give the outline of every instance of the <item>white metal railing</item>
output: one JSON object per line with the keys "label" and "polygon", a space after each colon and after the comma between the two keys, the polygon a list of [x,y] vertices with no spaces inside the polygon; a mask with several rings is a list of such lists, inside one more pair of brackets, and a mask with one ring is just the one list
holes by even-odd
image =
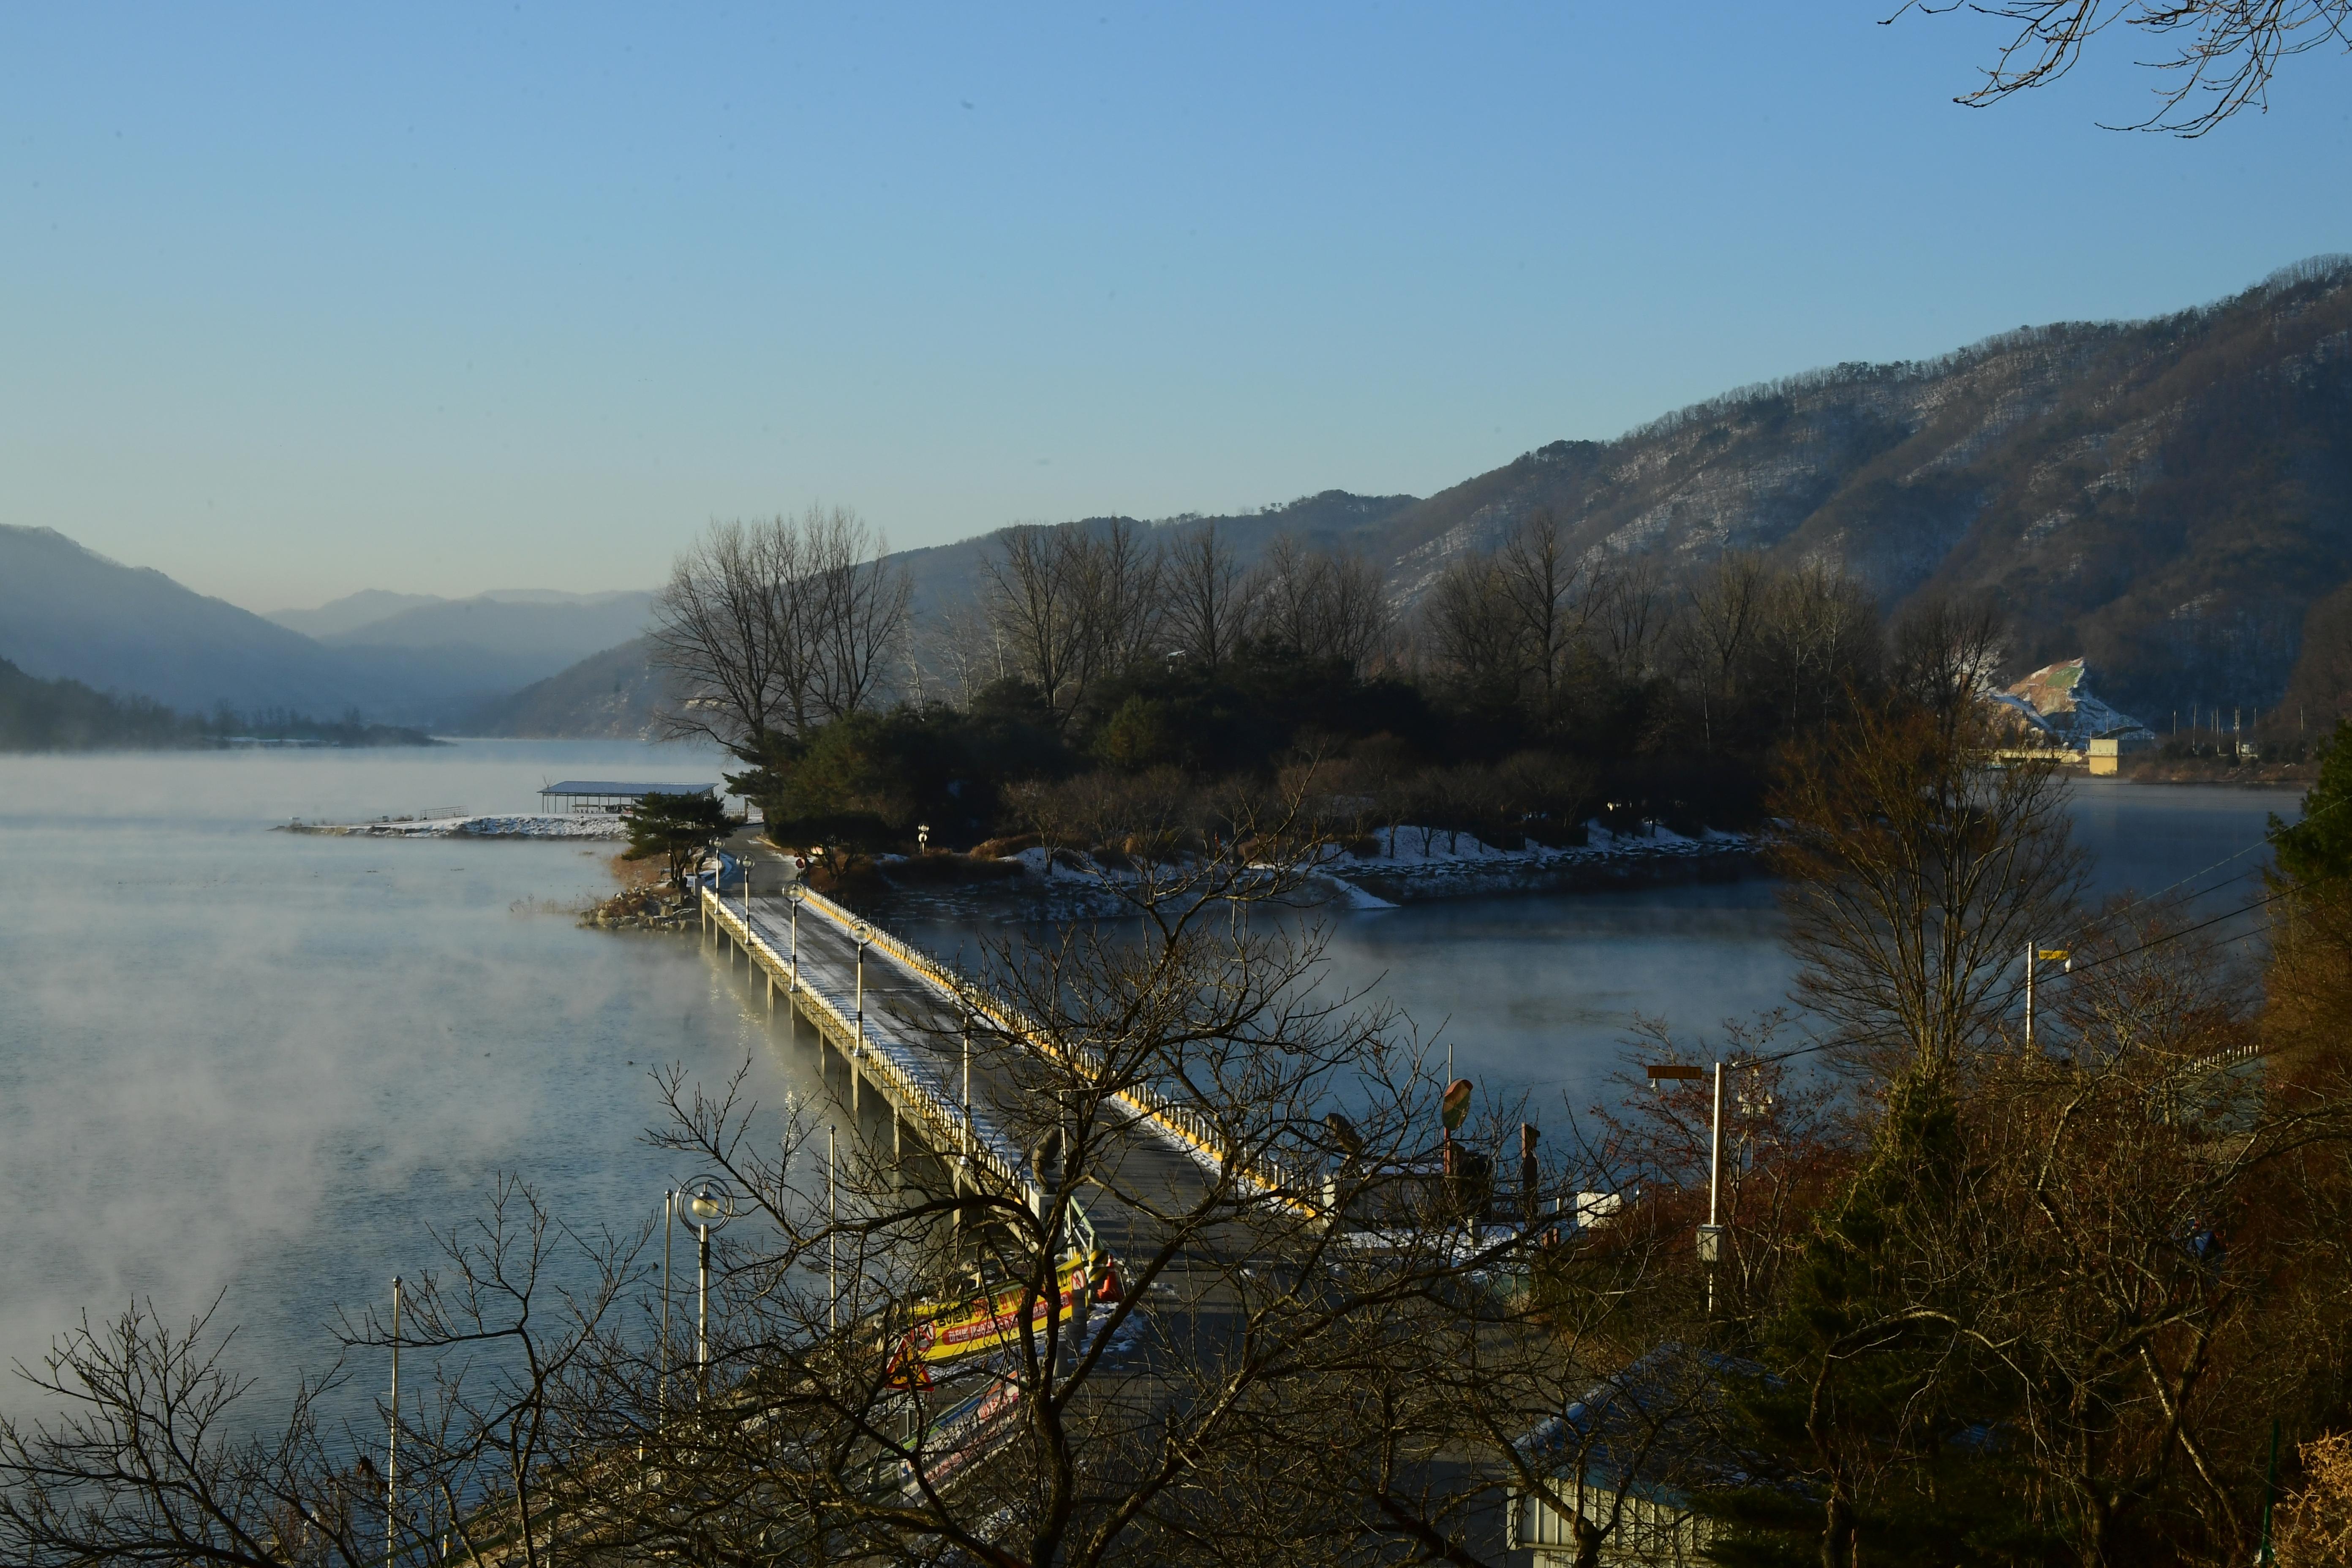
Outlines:
{"label": "white metal railing", "polygon": [[[820,1027],[835,1033],[860,1069],[887,1079],[923,1129],[933,1147],[943,1153],[963,1152],[970,1162],[1011,1191],[1030,1198],[1032,1184],[1021,1174],[1019,1156],[993,1128],[982,1123],[955,1099],[925,1081],[918,1062],[898,1060],[901,1053],[891,1042],[876,1040],[869,1032],[860,1043],[856,1026],[828,997],[803,983],[799,989],[804,1010],[814,1014]],[[788,1005],[792,1000],[791,965],[744,918],[710,889],[704,889],[704,909],[749,950],[764,955],[772,973],[786,977]]]}
{"label": "white metal railing", "polygon": [[[1100,1056],[1082,1047],[1064,1047],[1031,1018],[905,942],[873,925],[814,889],[806,889],[803,905],[849,932],[864,922],[871,933],[867,945],[881,949],[909,972],[947,994],[975,1016],[986,1017],[1000,1033],[1018,1040],[1065,1069],[1098,1081],[1103,1070]],[[1214,1123],[1193,1109],[1175,1102],[1149,1084],[1138,1084],[1113,1091],[1113,1098],[1213,1173],[1224,1173],[1228,1162]],[[1262,1154],[1242,1160],[1234,1173],[1245,1184],[1302,1212],[1312,1213],[1315,1207],[1297,1195],[1307,1190],[1300,1175],[1272,1158]]]}

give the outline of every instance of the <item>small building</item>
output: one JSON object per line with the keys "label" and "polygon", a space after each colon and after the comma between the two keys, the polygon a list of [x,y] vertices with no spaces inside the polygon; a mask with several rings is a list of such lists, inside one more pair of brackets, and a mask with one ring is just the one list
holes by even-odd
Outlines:
{"label": "small building", "polygon": [[2065,749],[2094,773],[2114,774],[2121,756],[2156,741],[2153,732],[2136,719],[2111,707],[2091,692],[2088,665],[2080,658],[2041,668],[2003,692],[1987,692],[1996,723],[2011,749],[2036,746]]}
{"label": "small building", "polygon": [[2153,748],[2156,742],[2153,736],[2143,731],[2124,733],[2093,738],[2087,742],[2087,770],[2094,775],[2112,775],[2118,773],[2122,757]]}
{"label": "small building", "polygon": [[1753,1365],[1689,1347],[1668,1343],[1627,1365],[1515,1444],[1523,1464],[1542,1484],[1515,1486],[1508,1499],[1507,1546],[1529,1552],[1536,1568],[1570,1568],[1582,1562],[1612,1568],[1699,1568],[1717,1531],[1714,1521],[1694,1509],[1690,1494],[1695,1488],[1746,1485],[1738,1457],[1724,1448],[1719,1436],[1726,1378],[1756,1375]]}
{"label": "small building", "polygon": [[645,783],[600,780],[567,780],[545,786],[540,793],[542,804],[555,813],[583,815],[618,815],[649,795],[718,795],[721,787],[719,784]]}

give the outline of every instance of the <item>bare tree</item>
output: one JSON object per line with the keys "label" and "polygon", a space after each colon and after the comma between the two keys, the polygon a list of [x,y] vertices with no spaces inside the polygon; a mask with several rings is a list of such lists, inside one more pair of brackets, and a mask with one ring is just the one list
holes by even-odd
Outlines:
{"label": "bare tree", "polygon": [[316,1401],[340,1381],[334,1374],[299,1385],[286,1424],[276,1433],[247,1433],[238,1403],[252,1385],[222,1365],[226,1339],[208,1336],[209,1312],[177,1332],[136,1305],[100,1329],[85,1322],[56,1345],[37,1372],[17,1371],[58,1414],[29,1424],[0,1418],[0,1555],[26,1568],[110,1563],[211,1563],[229,1568],[290,1568],[294,1565],[381,1563],[384,1547],[383,1491],[374,1472],[332,1462],[315,1415]]}
{"label": "bare tree", "polygon": [[1760,557],[1751,552],[1735,551],[1721,557],[1685,589],[1681,627],[1682,655],[1701,708],[1703,737],[1710,750],[1716,744],[1717,731],[1739,693],[1739,678],[1748,666],[1763,610],[1769,574]]}
{"label": "bare tree", "polygon": [[1163,610],[1160,593],[1162,565],[1158,550],[1130,521],[1115,520],[1108,523],[1018,527],[1003,532],[986,562],[989,616],[1021,676],[1035,685],[1050,710],[1066,724],[1099,685],[1155,653]]}
{"label": "bare tree", "polygon": [[1338,661],[1360,670],[1382,648],[1389,632],[1390,616],[1381,569],[1362,557],[1307,551],[1291,535],[1277,536],[1250,576],[1251,634],[1311,659]]}
{"label": "bare tree", "polygon": [[912,584],[902,563],[889,562],[887,542],[845,509],[811,507],[797,519],[778,518],[761,524],[714,523],[698,544],[679,556],[654,606],[653,659],[670,678],[677,700],[661,713],[666,733],[710,739],[750,761],[762,757],[773,738],[802,736],[824,722],[871,707],[885,694],[908,629]]}
{"label": "bare tree", "polygon": [[1961,599],[1936,596],[1907,605],[1893,625],[1890,679],[1892,686],[1907,700],[1956,729],[1971,721],[2006,655],[2003,621],[1995,603],[1987,595]]}
{"label": "bare tree", "polygon": [[968,601],[950,605],[935,615],[919,639],[919,654],[926,662],[933,677],[949,693],[948,700],[959,708],[969,709],[980,690],[1013,674],[1009,649],[1002,630],[979,604]]}
{"label": "bare tree", "polygon": [[729,522],[712,524],[703,539],[674,562],[670,580],[656,596],[650,637],[655,666],[667,674],[679,699],[663,709],[659,722],[670,738],[701,737],[747,757],[760,755],[772,733],[792,733],[799,719],[792,708],[795,658],[789,605],[779,602],[780,576],[789,568],[776,559],[775,530]]}
{"label": "bare tree", "polygon": [[1430,649],[1454,677],[1473,690],[1496,698],[1516,695],[1521,668],[1520,646],[1522,627],[1503,575],[1489,557],[1457,559],[1442,573],[1423,604],[1422,624]]}
{"label": "bare tree", "polygon": [[1548,711],[1555,703],[1572,658],[1586,646],[1589,621],[1598,607],[1592,577],[1580,562],[1571,556],[1555,515],[1547,508],[1536,510],[1504,545],[1497,557],[1498,588],[1516,618],[1524,662],[1536,695]]}
{"label": "bare tree", "polygon": [[905,565],[889,562],[887,541],[845,509],[809,509],[797,526],[804,568],[786,590],[797,603],[792,623],[801,630],[807,709],[824,720],[838,719],[874,706],[884,692],[907,633],[912,583]]}
{"label": "bare tree", "polygon": [[1618,680],[1630,683],[1644,680],[1655,673],[1670,619],[1671,602],[1658,563],[1650,556],[1621,557],[1598,570],[1595,597],[1599,604],[1592,622],[1596,646],[1604,666]]}
{"label": "bare tree", "polygon": [[[2245,108],[2267,109],[2269,84],[2284,59],[2330,44],[2347,44],[2352,0],[1998,0],[1968,8],[2019,26],[1984,72],[1984,84],[1956,101],[1978,107],[2053,81],[2070,71],[2097,36],[2119,22],[2142,35],[2164,40],[2174,49],[2170,58],[2147,62],[2168,77],[2156,90],[2158,107],[2146,118],[2125,128],[2170,131],[2188,137],[2201,136]],[[1931,14],[1961,7],[1926,0],[1906,0],[1896,15],[1915,7]]]}
{"label": "bare tree", "polygon": [[1770,858],[1782,877],[1801,997],[1833,1028],[1850,1058],[1885,1077],[1910,1070],[1936,1079],[1998,1038],[2028,946],[2068,929],[2085,872],[2083,853],[2072,845],[2063,783],[2047,763],[1989,769],[1987,735],[1980,726],[1954,731],[1934,715],[1901,703],[1864,708],[1849,722],[1815,733],[1791,753],[1767,811],[1781,824]]}
{"label": "bare tree", "polygon": [[1246,631],[1250,621],[1251,601],[1241,567],[1213,521],[1196,526],[1180,536],[1170,549],[1167,566],[1168,618],[1178,645],[1197,666],[1213,674],[1230,661]]}
{"label": "bare tree", "polygon": [[1753,651],[1760,684],[1770,690],[1785,723],[1825,721],[1852,694],[1874,690],[1879,683],[1882,649],[1877,610],[1864,584],[1827,562],[1812,561],[1770,579]]}

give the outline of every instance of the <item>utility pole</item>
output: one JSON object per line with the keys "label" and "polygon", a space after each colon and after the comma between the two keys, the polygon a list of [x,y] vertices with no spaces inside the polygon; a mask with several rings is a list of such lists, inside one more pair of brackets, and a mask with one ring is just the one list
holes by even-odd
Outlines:
{"label": "utility pole", "polygon": [[386,1529],[387,1532],[386,1568],[393,1568],[396,1550],[397,1449],[399,1416],[399,1375],[400,1321],[403,1288],[402,1279],[396,1276],[393,1283],[393,1300],[391,1324],[391,1364],[390,1416],[387,1443],[386,1482],[387,1510]]}
{"label": "utility pole", "polygon": [[835,1125],[828,1123],[826,1193],[828,1225],[828,1331],[837,1330],[838,1319],[837,1239],[837,1209],[836,1192],[837,1154]]}

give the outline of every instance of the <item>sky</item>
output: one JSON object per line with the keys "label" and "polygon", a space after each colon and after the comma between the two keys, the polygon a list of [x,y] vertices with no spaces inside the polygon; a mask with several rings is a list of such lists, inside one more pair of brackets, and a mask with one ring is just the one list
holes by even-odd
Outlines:
{"label": "sky", "polygon": [[0,25],[0,523],[44,527],[257,611],[313,605],[366,587],[433,594],[650,586],[709,521],[848,504],[903,547],[943,542],[1017,521],[1244,510],[1329,489],[1427,495],[1556,438],[1602,438],[1724,389],[1831,363],[1927,356],[2029,322],[2145,316],[2221,298],[2304,256],[2352,249],[2352,61],[2324,52],[2288,62],[2271,107],[2198,141],[2100,129],[2147,112],[2150,41],[2120,36],[2059,85],[1988,110],[1956,107],[2000,37],[1986,18],[1864,4],[1358,4],[1321,5],[8,6]]}

